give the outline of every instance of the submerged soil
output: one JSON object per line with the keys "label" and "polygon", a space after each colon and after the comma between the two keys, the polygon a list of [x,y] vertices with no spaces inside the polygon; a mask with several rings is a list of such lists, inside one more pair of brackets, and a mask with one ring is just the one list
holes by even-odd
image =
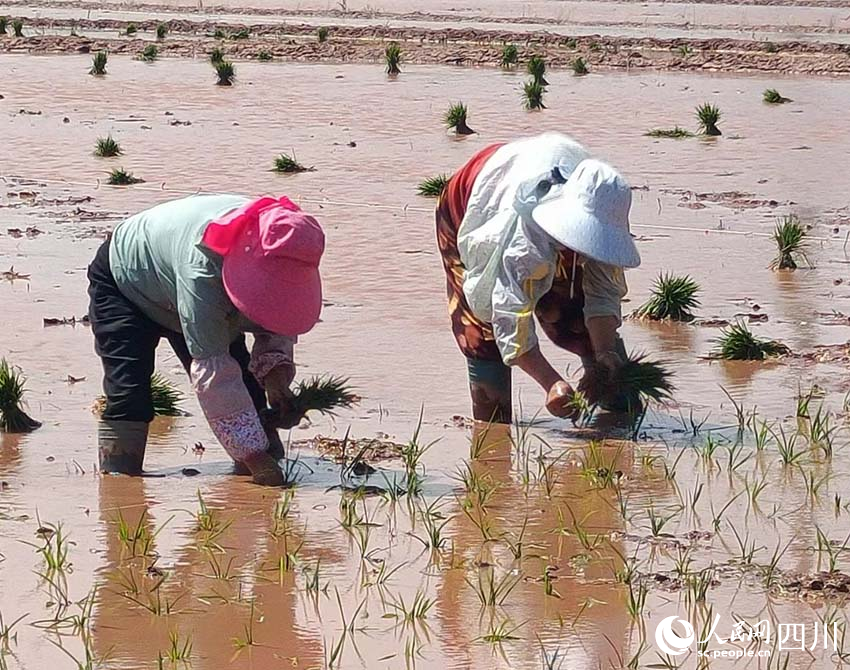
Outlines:
{"label": "submerged soil", "polygon": [[[9,668],[75,667],[65,652],[96,667],[130,670],[182,666],[167,659],[174,634],[196,670],[298,668],[537,668],[556,655],[580,670],[657,665],[654,627],[668,616],[688,618],[698,630],[719,613],[718,635],[728,638],[736,617],[779,624],[847,623],[840,590],[848,572],[850,463],[845,408],[850,321],[828,315],[850,315],[847,197],[837,169],[850,152],[846,123],[850,81],[820,78],[607,72],[578,78],[552,71],[543,113],[522,110],[519,74],[487,69],[405,65],[399,77],[388,81],[380,65],[238,62],[235,86],[219,88],[207,62],[176,59],[146,64],[112,53],[106,78],[89,77],[90,56],[0,55],[6,76],[0,104],[0,213],[0,297],[5,313],[0,352],[26,372],[30,413],[46,425],[28,436],[0,435],[0,612],[6,625],[23,616],[1,653]],[[675,403],[653,409],[637,433],[603,415],[586,428],[540,415],[541,393],[519,374],[514,379],[525,422],[512,431],[469,429],[465,364],[449,333],[442,272],[433,234],[433,202],[415,195],[419,180],[454,169],[486,145],[547,129],[565,130],[620,168],[634,185],[633,219],[644,266],[629,273],[629,311],[642,303],[659,272],[689,273],[702,287],[698,318],[732,321],[740,314],[767,315],[750,326],[757,335],[783,340],[797,355],[766,364],[707,361],[717,328],[628,320],[622,328],[628,347],[665,360],[675,372]],[[329,373],[350,377],[363,402],[333,419],[318,417],[289,433],[292,490],[259,489],[232,472],[192,398],[183,403],[190,416],[153,422],[143,479],[97,475],[93,401],[100,393],[100,368],[86,323],[86,266],[106,233],[127,214],[182,194],[210,190],[288,194],[321,220],[328,235],[323,321],[296,347],[301,376]],[[376,458],[371,476],[348,472],[314,445],[339,445],[349,429],[351,439],[423,447],[414,472],[423,489],[417,497],[402,460]],[[786,274],[769,271],[776,218],[794,212],[811,227],[807,253],[813,267]],[[694,126],[693,109],[707,100],[722,109],[720,139],[657,140],[644,135],[651,127]],[[803,652],[762,645],[780,668],[832,667],[841,656],[832,647]],[[446,134],[441,116],[461,99],[478,134],[459,140]],[[316,170],[295,176],[271,173],[273,158],[285,151]],[[136,187],[108,187],[104,174],[118,165],[147,180]],[[178,360],[163,347],[157,368],[189,394]],[[94,140],[111,133],[125,152],[116,160],[93,157]],[[55,554],[60,526],[68,551],[63,569],[48,569],[45,556]],[[777,107],[762,104],[761,91],[774,86],[795,102]],[[577,380],[576,359],[543,343],[548,353]],[[797,395],[816,385],[808,419],[797,419]],[[818,582],[836,591],[829,599],[806,596]],[[695,647],[675,662],[697,668]],[[742,667],[740,662],[718,657],[712,667]],[[420,616],[404,615],[418,596]],[[683,196],[704,207],[680,207]],[[45,328],[46,317],[68,322]],[[747,667],[768,667],[766,656]]]}

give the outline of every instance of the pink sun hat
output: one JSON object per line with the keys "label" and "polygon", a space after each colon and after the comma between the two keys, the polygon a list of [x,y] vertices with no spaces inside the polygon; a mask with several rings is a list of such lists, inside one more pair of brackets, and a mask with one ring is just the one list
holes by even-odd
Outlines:
{"label": "pink sun hat", "polygon": [[309,332],[318,321],[322,305],[322,291],[319,267],[325,244],[324,232],[315,218],[301,211],[299,207],[286,197],[274,198],[265,197],[252,201],[210,223],[204,233],[203,244],[223,257],[222,280],[227,294],[234,305],[243,315],[266,330],[282,335],[294,336]]}

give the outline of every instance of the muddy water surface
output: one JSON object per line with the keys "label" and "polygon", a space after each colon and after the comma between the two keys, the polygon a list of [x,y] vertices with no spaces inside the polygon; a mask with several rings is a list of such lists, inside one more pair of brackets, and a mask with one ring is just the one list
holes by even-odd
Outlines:
{"label": "muddy water surface", "polygon": [[[799,355],[848,340],[847,202],[837,169],[850,150],[845,121],[850,89],[847,81],[665,75],[592,75],[581,79],[553,71],[544,113],[526,113],[520,106],[521,77],[487,70],[408,67],[397,81],[387,81],[378,66],[237,64],[238,85],[219,89],[206,62],[164,60],[152,65],[111,57],[107,78],[88,77],[89,58],[1,56],[0,67],[10,74],[0,107],[2,214],[0,269],[13,268],[30,279],[0,282],[4,319],[0,352],[26,370],[31,411],[46,424],[33,435],[0,437],[0,611],[7,623],[26,613],[5,663],[12,668],[74,667],[62,649],[83,660],[86,646],[105,668],[152,668],[169,648],[170,631],[192,642],[192,668],[323,667],[339,651],[334,667],[543,667],[540,652],[568,654],[567,668],[624,667],[639,651],[641,668],[657,662],[653,634],[658,621],[676,613],[700,625],[720,612],[719,635],[729,637],[732,613],[751,620],[807,624],[844,613],[842,596],[804,601],[789,594],[790,573],[825,570],[831,553],[846,572],[848,461],[842,404],[847,387],[845,365],[792,357],[773,364],[726,364],[704,360],[719,330],[704,326],[652,326],[628,320],[623,329],[628,346],[667,360],[676,372],[676,403],[650,413],[637,442],[611,442],[597,451],[586,446],[596,431],[545,418],[511,442],[491,430],[471,468],[473,486],[457,481],[473,437],[454,416],[469,414],[464,365],[448,331],[439,258],[434,254],[432,202],[414,195],[421,178],[453,170],[479,147],[548,128],[568,132],[622,169],[636,188],[633,219],[645,265],[630,275],[630,309],[640,304],[659,271],[689,272],[703,287],[700,317],[731,320],[738,315],[768,315],[753,331],[785,342]],[[42,318],[81,316],[86,311],[85,268],[105,232],[125,214],[198,189],[289,194],[318,216],[328,233],[323,321],[297,348],[301,372],[348,374],[365,399],[357,410],[293,431],[292,437],[385,435],[405,444],[422,416],[421,444],[435,442],[421,459],[422,497],[343,499],[339,467],[306,448],[292,450],[299,482],[291,500],[232,476],[193,399],[184,403],[191,416],[154,423],[145,464],[155,477],[134,480],[96,475],[92,402],[99,392],[99,367],[86,326],[43,327]],[[797,431],[795,394],[815,383],[824,388],[823,404],[833,410],[832,459],[797,439],[806,456],[793,468],[781,465],[780,437]],[[775,247],[767,234],[778,217],[793,211],[812,225],[809,257],[815,268],[779,275],[767,269]],[[721,106],[722,139],[654,140],[643,135],[650,127],[693,126],[693,107],[706,100]],[[38,527],[61,523],[71,545],[65,575],[45,573]],[[685,594],[668,583],[677,562],[688,580],[717,565],[705,602],[689,608]],[[748,429],[736,445],[736,412],[721,387],[778,434],[761,449]],[[444,109],[459,98],[468,104],[475,135],[459,142],[440,128]],[[316,170],[288,178],[268,171],[281,150]],[[107,170],[119,164],[147,181],[124,190],[101,184]],[[124,157],[98,160],[91,153],[96,138],[109,132],[123,145]],[[524,379],[516,379],[526,421],[539,411],[541,394]],[[187,391],[176,359],[163,348],[158,367]],[[417,594],[432,603],[423,619],[403,620]],[[795,100],[775,109],[760,102],[768,86]],[[95,605],[81,632],[72,624],[89,592]],[[428,529],[444,523],[439,550],[426,549]],[[479,597],[494,582],[500,607],[482,607]],[[812,667],[810,655],[792,651],[788,668]],[[402,482],[400,461],[374,464]],[[817,649],[816,667],[835,661],[834,652]],[[550,351],[561,366],[577,367],[569,356]],[[198,517],[200,495],[212,513]],[[818,529],[836,545],[818,545]],[[318,564],[318,590],[309,587]],[[777,550],[779,571],[768,569]],[[696,668],[693,652],[681,663]],[[388,486],[379,474],[369,484]]]}

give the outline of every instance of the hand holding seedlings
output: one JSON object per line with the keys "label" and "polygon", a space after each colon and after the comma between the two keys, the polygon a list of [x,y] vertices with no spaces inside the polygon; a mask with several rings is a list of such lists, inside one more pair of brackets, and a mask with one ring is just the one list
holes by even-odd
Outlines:
{"label": "hand holding seedlings", "polygon": [[334,416],[337,409],[350,407],[359,402],[359,398],[348,385],[348,378],[332,377],[314,377],[308,380],[300,382],[292,394],[280,396],[277,406],[273,404],[271,409],[266,411],[263,416],[265,425],[273,425],[279,428],[291,428],[297,425],[309,411],[316,411],[322,414]]}

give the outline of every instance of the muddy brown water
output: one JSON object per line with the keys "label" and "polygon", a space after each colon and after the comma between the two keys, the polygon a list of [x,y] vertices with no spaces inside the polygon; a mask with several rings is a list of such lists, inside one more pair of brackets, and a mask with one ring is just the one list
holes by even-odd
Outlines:
{"label": "muddy brown water", "polygon": [[[825,405],[840,414],[847,386],[845,366],[790,359],[771,364],[707,362],[717,328],[625,323],[626,345],[667,360],[677,373],[675,404],[651,412],[638,442],[610,442],[596,460],[587,452],[588,432],[540,415],[527,442],[514,447],[493,431],[472,469],[496,487],[484,510],[469,503],[455,471],[469,455],[471,434],[451,420],[469,412],[464,365],[447,328],[442,272],[433,241],[432,202],[414,195],[421,178],[452,170],[483,145],[547,129],[569,132],[623,170],[636,188],[633,220],[645,264],[630,274],[630,310],[641,303],[658,272],[690,273],[702,286],[700,317],[729,319],[757,311],[769,320],[751,327],[803,353],[848,340],[847,190],[840,167],[850,151],[845,122],[850,86],[846,80],[657,74],[551,75],[545,113],[526,113],[520,106],[521,76],[477,69],[410,67],[390,82],[378,66],[237,63],[237,86],[219,89],[206,62],[168,60],[149,65],[114,56],[103,79],[86,76],[89,58],[3,55],[0,65],[8,74],[0,103],[1,268],[30,275],[29,281],[0,282],[3,312],[0,350],[28,375],[30,410],[46,426],[29,436],[0,436],[0,611],[6,624],[25,614],[4,661],[11,668],[75,667],[54,642],[82,660],[80,631],[45,629],[63,596],[44,579],[38,526],[61,523],[70,543],[67,574],[50,578],[69,601],[63,617],[81,613],[77,603],[95,588],[90,649],[106,668],[154,668],[173,631],[192,642],[192,668],[319,668],[344,636],[340,668],[542,668],[541,648],[567,654],[566,668],[620,667],[642,649],[640,668],[657,662],[654,632],[659,621],[673,614],[704,622],[711,610],[723,617],[717,633],[728,637],[733,616],[809,625],[834,612],[844,622],[844,601],[805,601],[769,590],[753,570],[737,573],[735,531],[763,567],[779,545],[782,571],[816,572],[827,554],[817,551],[817,528],[835,542],[839,569],[850,569],[842,543],[850,531],[846,502],[850,465],[843,414],[837,415],[832,461],[810,456],[802,468],[782,468],[775,443],[758,453],[749,432],[732,471],[726,445],[734,441],[735,413],[721,387],[761,418],[792,430],[798,387],[823,386]],[[366,522],[348,532],[340,524],[339,467],[303,449],[286,534],[271,533],[280,491],[261,490],[234,475],[191,399],[185,402],[190,417],[156,420],[145,464],[157,478],[131,479],[96,475],[92,403],[99,392],[99,364],[86,326],[43,327],[42,318],[85,314],[85,267],[112,222],[133,211],[194,190],[287,193],[320,218],[328,233],[323,321],[297,348],[301,372],[348,374],[364,399],[358,409],[292,432],[294,440],[320,434],[409,440],[423,411],[422,443],[437,440],[423,457],[423,494],[412,517],[404,497],[395,506],[376,497],[355,503]],[[642,575],[672,570],[679,553],[672,541],[693,547],[691,571],[719,565],[705,605],[689,612],[684,594],[651,586],[637,622],[627,613],[628,590],[614,575],[633,556]],[[815,268],[779,275],[766,269],[774,250],[768,234],[777,217],[793,211],[812,226],[809,256]],[[651,127],[693,126],[693,107],[708,100],[721,106],[721,139],[656,140],[643,136]],[[460,141],[445,135],[440,119],[448,103],[466,101],[475,135]],[[422,509],[435,503],[447,520],[440,554],[424,550]],[[491,578],[518,582],[498,608],[481,608],[475,587]],[[409,606],[419,591],[434,603],[423,620],[406,624],[391,617],[400,598]],[[146,556],[135,556],[119,534],[119,518],[154,535]],[[268,170],[280,151],[293,152],[316,172],[284,177]],[[835,653],[790,651],[788,668],[832,667]],[[97,183],[118,164],[147,181],[126,190]],[[100,160],[91,153],[96,138],[109,132],[123,145],[124,157]],[[540,410],[540,392],[518,377],[516,392],[528,421]],[[196,529],[199,491],[223,533],[214,538]],[[628,507],[622,516],[615,487],[598,488],[602,462],[623,473],[618,488]],[[550,484],[523,481],[527,466],[533,476],[539,449],[552,464]],[[168,615],[155,615],[132,600],[147,602],[160,570],[166,579],[156,592]],[[175,358],[162,349],[158,368],[188,391]],[[766,87],[775,87],[795,102],[771,108],[760,101]],[[678,412],[709,420],[696,438],[685,433]],[[668,517],[662,543],[650,540],[650,512]],[[485,639],[502,623],[511,634],[499,648]],[[309,592],[306,581],[318,561],[321,591]],[[805,487],[809,476],[828,478],[814,498]],[[721,444],[711,461],[700,455],[708,438]],[[745,490],[757,481],[767,485],[754,504]],[[399,462],[379,463],[389,478],[402,475]],[[250,619],[256,644],[239,649]],[[521,559],[511,554],[527,518]],[[576,362],[544,345],[561,367]],[[697,667],[694,653],[674,659],[684,667]],[[6,230],[34,228],[42,234],[16,237]],[[355,538],[369,532],[365,561]],[[696,529],[713,535],[693,542],[685,534]],[[295,555],[292,571],[278,570],[288,553]],[[663,473],[683,453],[672,482]],[[712,519],[733,498],[716,531]],[[681,191],[713,196],[682,201]],[[208,448],[202,457],[190,450],[199,440]],[[545,595],[544,573],[549,572],[554,593]],[[720,658],[717,667],[742,667]],[[757,657],[748,667],[769,667]]]}

